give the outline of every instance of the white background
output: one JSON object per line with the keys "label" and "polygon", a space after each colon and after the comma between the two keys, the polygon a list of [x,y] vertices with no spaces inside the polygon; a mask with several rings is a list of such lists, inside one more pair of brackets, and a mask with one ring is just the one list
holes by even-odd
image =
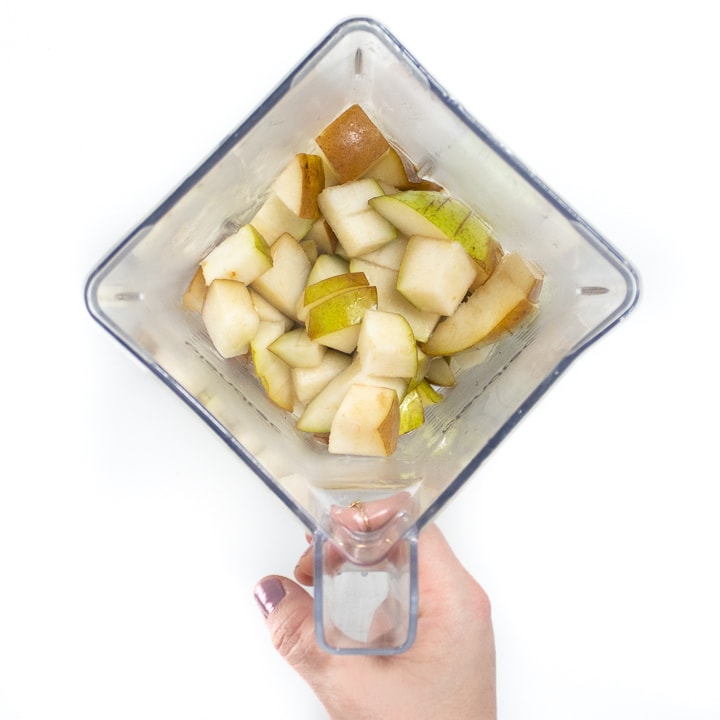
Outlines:
{"label": "white background", "polygon": [[83,282],[94,264],[235,127],[337,20],[365,14],[383,21],[451,94],[636,265],[642,277],[642,302],[624,323],[584,353],[438,518],[462,560],[492,596],[497,639],[500,716],[506,720],[717,720],[720,716],[720,607],[717,335],[718,219],[718,43],[710,3],[607,1],[591,5],[569,1],[480,3],[471,17],[466,3],[351,3],[138,2],[106,3],[3,0],[0,10],[0,241],[2,245],[2,468],[0,472],[0,719],[9,720],[324,718],[316,699],[272,649],[251,592],[255,581],[270,572],[290,573],[304,544],[303,529],[291,514],[181,402],[135,363],[90,318],[83,305]]}

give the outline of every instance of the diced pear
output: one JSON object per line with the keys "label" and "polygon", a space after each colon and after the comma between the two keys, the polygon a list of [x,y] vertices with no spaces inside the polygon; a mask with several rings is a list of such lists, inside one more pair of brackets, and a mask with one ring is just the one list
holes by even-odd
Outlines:
{"label": "diced pear", "polygon": [[310,240],[306,237],[299,241],[299,244],[303,250],[311,265],[316,261],[319,254],[316,243],[312,240]]}
{"label": "diced pear", "polygon": [[411,328],[406,319],[400,314],[368,309],[364,314],[359,333],[357,345],[357,354],[363,371],[374,376],[396,376],[409,379],[416,375],[418,367],[418,354],[416,342]]}
{"label": "diced pear", "polygon": [[395,312],[401,314],[409,323],[418,342],[422,342],[427,340],[440,319],[440,315],[436,313],[428,313],[420,310],[410,303],[397,289],[398,271],[371,263],[361,258],[353,258],[350,262],[349,267],[352,272],[362,272],[367,276],[369,283],[377,288],[378,302],[378,309],[388,312]]}
{"label": "diced pear", "polygon": [[333,418],[330,431],[328,449],[329,453],[383,457],[391,455],[396,449],[399,433],[400,417],[398,396],[393,390],[382,387],[355,384],[350,387]]}
{"label": "diced pear", "polygon": [[250,347],[255,371],[271,401],[286,411],[292,411],[295,403],[295,396],[290,367],[269,349],[269,345],[285,332],[283,323],[276,321],[262,321],[250,343]]}
{"label": "diced pear", "polygon": [[399,270],[408,241],[407,237],[399,236],[396,239],[389,242],[377,250],[362,256],[359,259],[397,271]]}
{"label": "diced pear", "polygon": [[235,357],[248,352],[250,343],[258,329],[260,320],[247,287],[243,283],[225,279],[219,279],[212,282],[208,288],[202,310],[202,318],[210,338],[218,353],[225,358]]}
{"label": "diced pear", "polygon": [[325,187],[323,162],[320,156],[303,153],[298,153],[276,179],[272,186],[272,190],[279,199],[296,215],[300,218],[314,220],[319,217],[320,213],[317,203],[317,196]]}
{"label": "diced pear", "polygon": [[410,380],[408,387],[408,392],[417,387],[417,385],[425,379],[426,373],[430,366],[433,359],[425,353],[420,347],[416,345],[417,365],[417,369],[415,375]]}
{"label": "diced pear", "polygon": [[416,388],[408,391],[399,406],[400,416],[399,434],[403,435],[415,429],[424,423],[424,405]]}
{"label": "diced pear", "polygon": [[368,205],[368,201],[384,194],[379,184],[374,179],[362,179],[335,186],[327,187],[317,199],[323,215],[334,232],[347,255],[353,257],[373,252],[397,237],[396,228],[381,215]]}
{"label": "diced pear", "polygon": [[329,162],[320,146],[316,144],[313,150],[313,154],[320,156],[323,162],[325,185],[327,187],[334,185],[341,184],[341,180]]}
{"label": "diced pear", "polygon": [[370,285],[367,278],[363,272],[353,273],[346,272],[336,275],[331,275],[321,280],[307,284],[298,304],[297,309],[297,316],[300,322],[307,322],[310,310],[321,302],[349,289]]}
{"label": "diced pear", "polygon": [[509,253],[503,256],[494,272],[487,281],[473,292],[466,301],[461,304],[453,315],[440,322],[428,340],[422,346],[424,351],[430,355],[452,355],[467,349],[484,340],[499,326],[505,331],[511,329],[504,322],[507,317],[512,317],[519,307],[537,298],[543,279],[541,271],[517,253]]}
{"label": "diced pear", "polygon": [[359,105],[353,104],[331,122],[315,139],[323,154],[341,183],[345,183],[358,178],[390,148],[389,144],[383,134]]}
{"label": "diced pear", "polygon": [[332,379],[351,364],[352,360],[350,355],[328,348],[319,364],[313,367],[293,367],[291,373],[296,396],[299,402],[307,403],[315,397]]}
{"label": "diced pear", "polygon": [[322,360],[327,350],[326,347],[310,339],[305,328],[294,328],[282,334],[269,345],[267,348],[292,368],[307,368],[317,366]]}
{"label": "diced pear", "polygon": [[286,331],[291,329],[295,324],[293,320],[285,315],[252,288],[248,288],[254,306],[261,321],[278,321],[283,323]]}
{"label": "diced pear", "polygon": [[183,295],[182,303],[185,308],[190,311],[200,313],[202,309],[207,290],[204,276],[202,272],[202,268],[198,266],[190,281]]}
{"label": "diced pear", "polygon": [[307,321],[307,331],[310,338],[322,344],[348,354],[356,349],[361,322],[366,310],[377,308],[377,292],[375,287],[366,285],[349,289],[328,298],[313,307],[309,310]]}
{"label": "diced pear", "polygon": [[260,233],[251,225],[244,225],[231,235],[222,240],[200,263],[205,280],[208,285],[214,280],[218,278],[234,280],[248,284],[252,283],[257,277],[271,268],[273,263],[270,248]]}
{"label": "diced pear", "polygon": [[305,284],[310,285],[333,276],[345,274],[349,271],[349,264],[347,260],[333,254],[320,254],[314,263]]}
{"label": "diced pear", "polygon": [[355,382],[361,372],[359,361],[355,357],[349,365],[331,379],[308,403],[297,421],[296,426],[299,430],[312,433],[328,433],[334,416],[350,386]]}
{"label": "diced pear", "polygon": [[432,238],[416,235],[409,239],[398,274],[397,285],[398,291],[420,310],[447,316],[452,315],[466,295],[476,276],[476,265],[461,244],[451,240]]}
{"label": "diced pear", "polygon": [[287,233],[283,233],[271,247],[273,266],[254,281],[251,286],[255,290],[285,315],[296,320],[296,310],[298,300],[304,291],[311,265],[304,252],[295,238]]}
{"label": "diced pear", "polygon": [[456,381],[455,376],[446,357],[437,356],[432,358],[424,377],[433,385],[445,387],[453,387]]}
{"label": "diced pear", "polygon": [[427,380],[423,380],[417,385],[415,389],[424,405],[426,407],[436,404],[442,401],[444,397],[441,393],[437,392]]}
{"label": "diced pear", "polygon": [[366,374],[361,369],[359,359],[355,355],[349,365],[339,373],[308,402],[297,422],[297,428],[302,431],[314,433],[325,433],[329,432],[334,415],[351,385],[356,384],[362,384],[388,388],[393,390],[400,399],[407,393],[407,381],[401,378],[393,377],[379,377]]}
{"label": "diced pear", "polygon": [[310,219],[301,218],[294,213],[284,204],[276,194],[271,192],[263,204],[250,221],[250,223],[263,237],[271,247],[282,234],[289,233],[298,241],[303,238],[310,229],[314,221]]}
{"label": "diced pear", "polygon": [[393,147],[389,147],[363,174],[362,177],[369,178],[373,178],[381,183],[385,183],[397,189],[407,189],[410,183],[404,163],[399,153]]}
{"label": "diced pear", "polygon": [[319,254],[326,254],[331,256],[335,253],[338,241],[331,227],[323,217],[319,217],[313,224],[304,237],[304,239],[312,240],[316,245]]}
{"label": "diced pear", "polygon": [[397,228],[399,232],[407,236],[418,235],[458,241],[465,249],[467,253],[478,261],[487,273],[491,274],[497,261],[497,244],[488,225],[468,207],[458,200],[442,192],[427,190],[407,190],[391,195],[384,195],[368,200],[371,206]]}

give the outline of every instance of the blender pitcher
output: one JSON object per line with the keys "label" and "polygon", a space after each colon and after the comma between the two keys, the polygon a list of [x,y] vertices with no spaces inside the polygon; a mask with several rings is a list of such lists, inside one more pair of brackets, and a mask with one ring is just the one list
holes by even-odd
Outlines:
{"label": "blender pitcher", "polygon": [[[464,111],[382,25],[368,18],[355,18],[340,23],[286,76],[264,102],[233,132],[91,272],[85,290],[89,313],[209,425],[315,536],[315,608],[318,643],[330,652],[390,654],[405,651],[414,640],[418,608],[417,537],[420,530],[469,478],[575,357],[628,313],[637,301],[638,283],[634,269],[598,233]],[[224,361],[213,348],[199,316],[184,309],[181,297],[200,259],[225,235],[255,215],[272,182],[295,153],[310,151],[315,136],[349,105],[361,104],[386,136],[415,163],[423,177],[433,179],[487,220],[502,247],[532,260],[546,274],[538,313],[531,323],[491,345],[482,361],[457,373],[456,384],[439,403],[427,409],[426,423],[400,438],[396,452],[386,459],[330,455],[325,444],[295,429],[295,418],[269,401],[249,363]]]}

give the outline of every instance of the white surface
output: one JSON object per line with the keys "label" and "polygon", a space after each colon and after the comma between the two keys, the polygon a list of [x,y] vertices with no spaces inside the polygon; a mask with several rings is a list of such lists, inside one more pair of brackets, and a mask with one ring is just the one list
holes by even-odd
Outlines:
{"label": "white surface", "polygon": [[0,7],[0,212],[4,253],[3,372],[4,433],[0,479],[0,717],[4,720],[208,718],[320,719],[318,701],[273,652],[250,590],[268,572],[290,573],[305,542],[300,524],[187,408],[129,358],[89,317],[83,305],[83,283],[91,267],[265,97],[269,89],[341,18],[361,13],[381,19],[454,96],[637,265],[642,275],[642,300],[630,318],[579,359],[439,518],[458,554],[491,595],[496,623],[500,716],[506,720],[707,720],[720,718],[720,608],[717,437],[716,279],[718,264],[718,45],[707,3],[606,2],[592,6],[558,0],[485,4],[475,20],[464,15],[460,2],[393,4],[384,2],[264,3],[217,2],[5,2]]}

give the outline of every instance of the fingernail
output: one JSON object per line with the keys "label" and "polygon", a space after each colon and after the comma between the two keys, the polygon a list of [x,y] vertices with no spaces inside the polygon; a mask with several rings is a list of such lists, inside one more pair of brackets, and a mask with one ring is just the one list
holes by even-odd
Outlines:
{"label": "fingernail", "polygon": [[286,594],[285,589],[281,581],[275,578],[268,578],[257,585],[254,594],[257,601],[266,619],[275,609]]}

